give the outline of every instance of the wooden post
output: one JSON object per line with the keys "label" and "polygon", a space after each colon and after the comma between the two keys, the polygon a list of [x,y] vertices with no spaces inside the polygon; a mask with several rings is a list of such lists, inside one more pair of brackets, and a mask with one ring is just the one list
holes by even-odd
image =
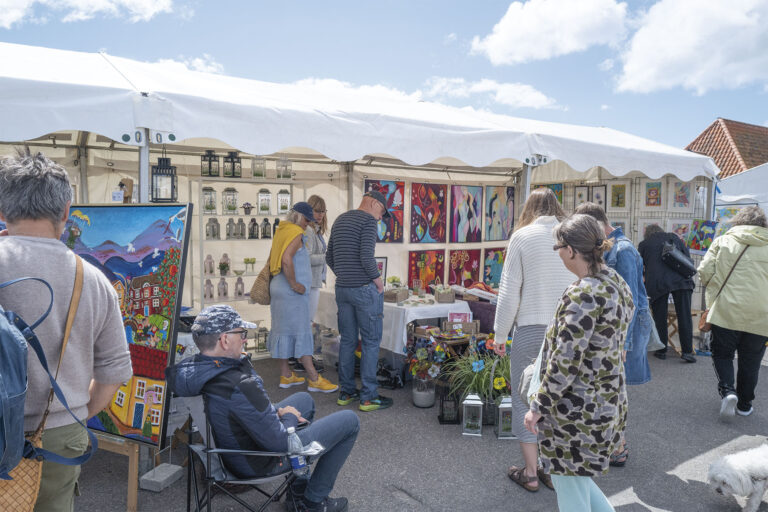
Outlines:
{"label": "wooden post", "polygon": [[128,441],[124,439],[108,436],[94,432],[98,438],[98,444],[99,448],[110,452],[124,455],[129,458],[128,471],[128,482],[127,501],[126,512],[137,512],[139,475],[139,449],[140,447],[138,443]]}

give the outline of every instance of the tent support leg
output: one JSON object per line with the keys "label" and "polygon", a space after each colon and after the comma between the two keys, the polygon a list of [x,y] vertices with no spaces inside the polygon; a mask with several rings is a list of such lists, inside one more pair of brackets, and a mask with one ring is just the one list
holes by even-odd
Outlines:
{"label": "tent support leg", "polygon": [[[89,135],[89,131],[80,131],[78,137],[78,150],[79,172],[80,181],[79,188],[79,201],[83,204],[87,204],[88,200],[87,162],[88,157],[87,150],[87,140]],[[77,200],[74,197],[73,200]]]}
{"label": "tent support leg", "polygon": [[347,175],[347,210],[351,210],[355,207],[354,202],[354,162],[344,162],[343,165],[346,171]]}
{"label": "tent support leg", "polygon": [[139,148],[139,203],[149,203],[149,135],[149,129],[143,127],[144,136],[143,144]]}
{"label": "tent support leg", "polygon": [[523,203],[527,200],[530,195],[531,189],[531,178],[533,167],[528,164],[523,164],[522,184],[523,188],[522,199],[523,197]]}

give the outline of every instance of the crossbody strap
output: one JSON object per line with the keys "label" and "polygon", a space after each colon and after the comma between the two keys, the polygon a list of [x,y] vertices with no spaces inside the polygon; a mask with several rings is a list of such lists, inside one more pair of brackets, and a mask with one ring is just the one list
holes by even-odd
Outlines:
{"label": "crossbody strap", "polygon": [[720,288],[712,303],[718,298],[723,289],[734,270],[739,261],[749,247],[747,244],[741,252],[731,268],[726,278]]}

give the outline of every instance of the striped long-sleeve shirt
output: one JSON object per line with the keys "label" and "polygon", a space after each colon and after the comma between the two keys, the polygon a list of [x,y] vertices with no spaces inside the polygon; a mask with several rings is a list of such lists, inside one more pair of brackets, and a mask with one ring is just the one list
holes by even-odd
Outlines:
{"label": "striped long-sleeve shirt", "polygon": [[326,254],[326,262],[336,276],[336,286],[343,287],[358,287],[366,285],[380,276],[374,256],[377,239],[377,222],[372,215],[361,210],[351,210],[340,215],[333,224]]}

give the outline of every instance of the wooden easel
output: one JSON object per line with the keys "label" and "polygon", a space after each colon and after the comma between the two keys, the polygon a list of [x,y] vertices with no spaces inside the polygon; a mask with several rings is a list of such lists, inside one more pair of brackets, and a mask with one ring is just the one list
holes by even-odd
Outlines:
{"label": "wooden easel", "polygon": [[124,455],[129,458],[127,503],[126,512],[137,512],[139,477],[139,451],[140,447],[138,443],[133,442],[123,439],[113,437],[94,432],[98,438],[98,444],[99,448],[110,452]]}

